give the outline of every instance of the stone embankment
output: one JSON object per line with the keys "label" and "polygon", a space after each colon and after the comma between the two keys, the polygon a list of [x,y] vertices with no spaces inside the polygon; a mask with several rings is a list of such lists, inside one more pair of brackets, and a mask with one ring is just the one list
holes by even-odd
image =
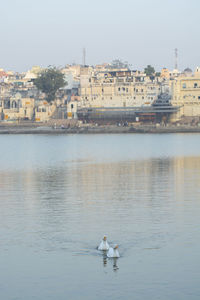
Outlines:
{"label": "stone embankment", "polygon": [[171,125],[163,126],[157,125],[141,125],[143,124],[127,126],[108,125],[104,125],[98,126],[90,124],[81,124],[77,122],[66,122],[63,124],[59,122],[50,123],[42,124],[27,122],[22,123],[18,124],[14,123],[9,124],[4,122],[0,123],[0,134],[108,134],[147,133],[157,134],[168,133],[196,133],[196,132],[200,133],[200,126],[183,125],[179,126]]}

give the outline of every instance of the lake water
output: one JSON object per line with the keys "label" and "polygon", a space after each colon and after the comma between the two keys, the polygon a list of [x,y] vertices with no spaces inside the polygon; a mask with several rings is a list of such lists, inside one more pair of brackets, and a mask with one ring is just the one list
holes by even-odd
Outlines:
{"label": "lake water", "polygon": [[[125,135],[68,135],[64,136],[38,135],[0,135],[0,142],[0,281],[0,300],[79,300],[115,299],[154,300],[200,300],[200,134],[175,134],[153,135],[127,134]],[[105,233],[111,245],[118,244],[121,257],[117,260],[106,259],[96,248]]]}

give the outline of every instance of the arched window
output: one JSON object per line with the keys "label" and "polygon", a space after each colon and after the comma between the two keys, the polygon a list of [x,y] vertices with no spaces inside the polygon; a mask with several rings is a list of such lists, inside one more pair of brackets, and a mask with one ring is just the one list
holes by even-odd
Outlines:
{"label": "arched window", "polygon": [[17,104],[15,100],[12,102],[11,108],[12,107],[13,108],[17,108]]}
{"label": "arched window", "polygon": [[20,99],[17,101],[17,105],[19,109],[20,108],[22,107],[22,103]]}

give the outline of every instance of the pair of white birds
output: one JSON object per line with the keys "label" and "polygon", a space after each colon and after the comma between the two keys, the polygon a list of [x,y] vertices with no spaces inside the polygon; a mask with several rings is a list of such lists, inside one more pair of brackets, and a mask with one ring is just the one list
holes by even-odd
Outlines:
{"label": "pair of white birds", "polygon": [[100,244],[98,248],[98,250],[107,251],[108,251],[107,253],[107,257],[112,258],[118,258],[120,257],[118,249],[118,245],[114,245],[116,246],[114,248],[110,247],[107,241],[107,237],[105,235],[104,237]]}

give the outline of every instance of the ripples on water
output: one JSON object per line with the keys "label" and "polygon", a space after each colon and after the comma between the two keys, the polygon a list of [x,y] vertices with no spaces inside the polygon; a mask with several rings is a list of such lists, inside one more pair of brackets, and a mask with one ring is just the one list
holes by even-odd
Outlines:
{"label": "ripples on water", "polygon": [[[0,164],[0,260],[2,268],[0,280],[4,299],[109,299],[153,299],[199,299],[200,292],[198,279],[200,274],[198,266],[200,245],[199,240],[199,212],[200,176],[199,135],[127,135],[55,136],[1,136]],[[95,249],[105,233],[111,244],[119,243],[120,260],[109,260]]]}

